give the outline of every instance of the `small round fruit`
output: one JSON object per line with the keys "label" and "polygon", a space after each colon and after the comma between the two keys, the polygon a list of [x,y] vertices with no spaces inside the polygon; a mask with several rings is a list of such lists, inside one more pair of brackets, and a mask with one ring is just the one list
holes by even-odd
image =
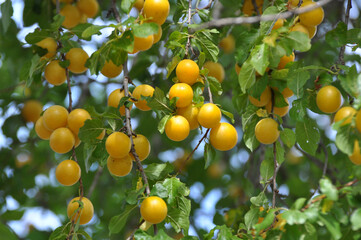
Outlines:
{"label": "small round fruit", "polygon": [[197,64],[192,60],[188,59],[184,59],[178,63],[176,70],[176,73],[177,77],[181,83],[186,83],[190,85],[193,85],[197,80],[199,76],[199,68]]}
{"label": "small round fruit", "polygon": [[219,123],[217,126],[212,128],[210,132],[210,142],[213,147],[221,151],[227,151],[231,149],[237,144],[238,136],[236,129],[231,124],[224,122],[223,123]]}
{"label": "small round fruit", "polygon": [[140,212],[143,219],[148,222],[153,224],[157,224],[161,222],[166,218],[167,214],[168,211],[167,206],[164,200],[156,196],[152,196],[145,198],[141,204],[140,208]]}
{"label": "small round fruit", "polygon": [[310,33],[309,32],[307,28],[301,24],[299,23],[295,24],[290,30],[291,32],[296,31],[304,33],[305,33],[308,37]]}
{"label": "small round fruit", "polygon": [[118,66],[113,63],[112,60],[108,60],[110,61],[106,61],[101,71],[101,73],[105,76],[109,78],[114,78],[118,76],[122,71],[123,69],[123,65],[120,65]]}
{"label": "small round fruit", "polygon": [[212,128],[218,125],[220,122],[222,116],[221,111],[215,104],[211,103],[206,103],[200,108],[197,119],[200,125],[206,128]]}
{"label": "small round fruit", "polygon": [[146,0],[143,7],[143,11],[145,16],[150,22],[154,22],[158,24],[158,25],[162,25],[166,20],[169,14],[170,6],[168,0]]}
{"label": "small round fruit", "polygon": [[81,175],[81,171],[80,167],[77,162],[76,162],[72,160],[64,160],[56,167],[56,171],[55,173],[57,181],[63,185],[68,186],[74,185],[79,180]]}
{"label": "small round fruit", "polygon": [[[146,159],[149,156],[151,148],[150,142],[148,140],[144,135],[138,134],[137,133],[137,137],[133,136],[133,141],[135,152],[136,152],[138,156],[140,161],[142,161]],[[135,160],[135,159],[131,152],[130,154],[133,160]]]}
{"label": "small round fruit", "polygon": [[349,156],[349,158],[351,161],[352,162],[356,165],[361,165],[361,154],[358,140],[355,140],[354,143],[353,154]]}
{"label": "small round fruit", "polygon": [[81,14],[77,7],[70,4],[66,4],[60,11],[60,15],[64,16],[65,18],[62,24],[65,28],[70,29],[74,27],[80,23],[81,18]]}
{"label": "small round fruit", "polygon": [[65,68],[61,67],[59,64],[59,60],[54,60],[50,62],[49,63],[45,68],[44,74],[45,78],[49,83],[53,85],[58,86],[62,84],[66,81],[67,77],[66,76],[66,72]]}
{"label": "small round fruit", "polygon": [[109,155],[114,158],[121,158],[126,156],[129,154],[131,147],[131,142],[128,136],[121,132],[115,132],[111,134],[110,134],[106,140],[106,149]]}
{"label": "small round fruit", "polygon": [[133,6],[139,11],[141,11],[144,5],[144,0],[136,0]]}
{"label": "small round fruit", "polygon": [[81,48],[72,48],[66,53],[65,58],[70,61],[70,63],[68,67],[69,71],[74,72],[72,73],[80,74],[86,71],[87,69],[87,67],[85,67],[85,64],[89,57],[87,53]]}
{"label": "small round fruit", "polygon": [[277,20],[274,24],[272,28],[272,30],[274,30],[278,29],[283,26],[285,19],[280,19],[282,18],[278,19]]}
{"label": "small round fruit", "polygon": [[81,199],[78,197],[72,199],[69,203],[67,207],[67,212],[68,218],[75,222],[76,224],[78,220],[80,225],[83,225],[89,222],[92,218],[94,213],[94,209],[93,205],[89,199],[85,197],[82,197],[81,202],[83,203],[83,207],[79,211],[78,209],[80,208],[80,204],[75,201],[79,201]]}
{"label": "small round fruit", "polygon": [[158,26],[158,32],[155,34],[153,34],[153,38],[154,38],[153,44],[158,43],[162,36],[162,28],[159,24]]}
{"label": "small round fruit", "polygon": [[203,65],[203,69],[204,68],[208,69],[208,76],[214,77],[215,78],[221,83],[222,83],[225,77],[225,72],[223,66],[219,63],[217,63],[209,61]]}
{"label": "small round fruit", "polygon": [[68,121],[68,127],[73,133],[77,135],[79,131],[80,128],[83,127],[86,120],[91,119],[91,117],[87,110],[78,108],[80,109],[75,109],[73,110],[69,113],[67,123]]}
{"label": "small round fruit", "polygon": [[220,48],[222,48],[223,49],[225,53],[232,53],[234,51],[235,47],[235,40],[233,36],[234,35],[229,34],[229,35],[225,37],[221,40],[219,44]]}
{"label": "small round fruit", "polygon": [[257,123],[255,127],[255,135],[257,139],[260,143],[267,144],[271,144],[275,142],[278,138],[280,133],[278,129],[278,123],[274,120],[270,118],[264,118]]}
{"label": "small round fruit", "polygon": [[128,155],[125,156],[121,158],[114,158],[110,156],[108,157],[107,162],[107,167],[110,173],[115,176],[120,177],[121,177],[125,176],[129,174],[132,168],[132,164],[133,164],[132,158]]}
{"label": "small round fruit", "polygon": [[189,124],[190,128],[190,130],[193,130],[199,127],[198,119],[199,109],[199,108],[191,104],[191,105],[188,106],[183,108],[177,108],[177,115],[180,115],[186,118]]}
{"label": "small round fruit", "polygon": [[[119,89],[115,89],[117,90],[112,91],[108,98],[108,100],[107,105],[116,108],[118,108],[120,101],[125,95],[124,90]],[[124,105],[119,108],[120,115],[121,114],[123,117],[125,114],[125,107]],[[129,108],[131,110],[132,108],[132,104]]]}
{"label": "small round fruit", "polygon": [[178,97],[176,104],[177,107],[185,107],[191,104],[193,99],[193,91],[192,89],[188,84],[184,83],[176,83],[170,88],[169,95],[169,99],[173,99],[174,97]]}
{"label": "small round fruit", "polygon": [[43,123],[46,128],[51,131],[57,129],[57,128],[66,127],[67,125],[68,112],[67,109],[59,105],[54,105],[45,110],[45,111],[43,115]]}
{"label": "small round fruit", "polygon": [[[316,26],[322,23],[324,16],[324,11],[322,7],[318,7],[310,11],[303,13],[302,13],[299,15],[300,21],[303,25],[308,26]],[[301,5],[301,7],[312,6],[318,5],[317,3],[310,1],[306,1],[308,2],[303,2]]]}
{"label": "small round fruit", "polygon": [[343,120],[343,124],[342,122],[341,126],[351,123],[353,116],[357,114],[357,112],[354,108],[347,106],[339,109],[335,115],[334,120],[334,122],[337,122]]}
{"label": "small round fruit", "polygon": [[316,101],[318,107],[322,112],[327,113],[333,113],[337,111],[340,108],[341,104],[341,94],[339,90],[335,87],[330,85],[328,86],[322,87],[317,94]]}
{"label": "small round fruit", "polygon": [[35,127],[35,131],[36,133],[39,137],[40,138],[44,140],[48,140],[50,137],[52,133],[53,132],[49,130],[44,126],[43,121],[43,116],[41,116],[36,122]]}
{"label": "small round fruit", "polygon": [[149,35],[146,37],[140,37],[134,36],[134,48],[138,50],[139,51],[145,51],[151,48],[153,44],[154,40],[154,36],[153,35]]}
{"label": "small round fruit", "polygon": [[271,89],[267,86],[265,90],[262,93],[259,100],[253,97],[250,95],[248,96],[249,100],[254,106],[261,107],[265,106],[267,103],[271,101],[272,93],[271,94]]}
{"label": "small round fruit", "polygon": [[35,100],[30,100],[26,101],[22,109],[21,113],[26,122],[32,122],[34,123],[39,119],[42,112],[43,106],[39,101]]}
{"label": "small round fruit", "polygon": [[356,117],[356,126],[357,130],[361,133],[361,109],[357,112]]}
{"label": "small round fruit", "polygon": [[280,58],[280,60],[279,64],[277,68],[280,70],[280,69],[284,69],[287,64],[287,63],[292,62],[295,60],[295,54],[293,53],[289,56],[284,56]]}
{"label": "small round fruit", "polygon": [[47,50],[47,52],[43,57],[48,59],[54,57],[56,53],[57,47],[58,47],[56,41],[52,38],[48,37],[44,39],[37,43],[35,44],[38,46],[42,48]]}
{"label": "small round fruit", "polygon": [[165,128],[165,132],[168,138],[174,141],[181,141],[188,137],[190,129],[188,121],[183,116],[177,115],[172,117],[167,121]]}
{"label": "small round fruit", "polygon": [[98,0],[79,0],[76,5],[80,12],[86,15],[87,17],[92,18],[96,16],[99,10],[99,5],[97,1]]}
{"label": "small round fruit", "polygon": [[143,111],[148,111],[152,109],[147,105],[147,101],[145,100],[141,100],[141,96],[148,97],[149,97],[153,96],[154,90],[155,89],[151,86],[146,84],[144,84],[137,86],[133,91],[132,96],[136,99],[138,100],[135,104],[137,108]]}
{"label": "small round fruit", "polygon": [[[284,99],[285,101],[288,105],[284,107],[274,107],[273,109],[273,113],[279,115],[281,117],[285,116],[288,112],[289,108],[289,102],[287,98]],[[268,113],[271,113],[272,109],[272,101],[269,101],[267,105],[266,104],[266,109]]]}
{"label": "small round fruit", "polygon": [[75,139],[73,133],[67,128],[62,127],[64,128],[59,128],[53,131],[53,133],[51,134],[49,143],[52,150],[57,153],[62,154],[69,152],[74,146],[75,142]]}
{"label": "small round fruit", "polygon": [[[292,5],[290,6],[297,7],[299,3],[299,0],[289,0],[288,2]],[[306,2],[311,1],[313,0],[304,0],[301,2]]]}

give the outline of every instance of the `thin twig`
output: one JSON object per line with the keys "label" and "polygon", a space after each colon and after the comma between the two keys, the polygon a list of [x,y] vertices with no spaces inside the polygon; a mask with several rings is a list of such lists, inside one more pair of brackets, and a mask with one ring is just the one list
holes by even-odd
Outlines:
{"label": "thin twig", "polygon": [[126,240],[133,240],[135,232],[136,232],[145,221],[144,218],[136,227],[133,231],[132,234],[127,237]]}
{"label": "thin twig", "polygon": [[324,152],[325,156],[325,161],[322,173],[322,177],[325,177],[326,175],[328,164],[328,152],[326,147],[322,142],[321,146]]}
{"label": "thin twig", "polygon": [[[192,14],[191,16],[192,5],[192,0],[189,0],[188,9],[188,17],[187,22],[189,26],[191,23]],[[185,53],[186,57],[189,57],[189,51],[191,47],[190,38],[191,38],[190,36],[192,35],[188,34],[188,36],[186,46],[186,51]]]}
{"label": "thin twig", "polygon": [[276,204],[276,196],[278,192],[276,184],[277,170],[277,160],[276,143],[277,142],[273,143],[273,151],[274,159],[273,157],[274,163],[274,170],[272,182],[273,190],[272,209],[273,208],[275,208]]}
{"label": "thin twig", "polygon": [[[137,167],[141,174],[146,188],[145,190],[147,195],[149,196],[150,194],[150,190],[147,176],[146,176],[145,172],[138,155],[135,150],[134,145],[133,136],[134,134],[132,130],[131,123],[130,110],[126,105],[125,108],[125,124],[127,132],[127,134],[129,137],[131,141],[131,152],[134,157],[136,161]],[[129,82],[128,75],[127,61],[126,61],[123,68],[124,74],[124,78],[123,82],[124,92],[125,97],[129,97],[129,93],[128,82]]]}
{"label": "thin twig", "polygon": [[202,8],[195,8],[198,10],[196,11],[203,10],[211,8],[213,1],[214,0],[210,0],[206,6]]}
{"label": "thin twig", "polygon": [[94,191],[96,186],[103,171],[103,168],[100,166],[99,166],[95,176],[94,177],[91,185],[88,192],[87,197],[90,198],[91,198],[92,194]]}
{"label": "thin twig", "polygon": [[157,225],[155,224],[153,224],[154,231],[154,235],[157,235],[158,231]]}
{"label": "thin twig", "polygon": [[207,88],[208,88],[209,102],[212,103],[213,103],[213,99],[211,90],[209,81],[207,81],[208,85]]}
{"label": "thin twig", "polygon": [[252,3],[255,10],[258,16],[261,15],[257,5],[256,0],[252,0]]}
{"label": "thin twig", "polygon": [[56,13],[59,14],[60,12],[60,1],[58,0],[56,0]]}
{"label": "thin twig", "polygon": [[[348,0],[346,10],[345,17],[345,21],[346,29],[346,31],[348,27],[349,17],[350,10],[352,7],[352,1],[350,0]],[[338,64],[345,65],[345,63],[344,59],[345,49],[346,45],[342,45],[344,46],[341,46],[339,55]]]}
{"label": "thin twig", "polygon": [[317,4],[300,8],[292,9],[288,11],[282,13],[276,14],[265,15],[249,17],[243,17],[227,18],[212,20],[199,25],[195,30],[194,28],[195,32],[197,30],[214,27],[221,27],[229,25],[237,25],[251,23],[255,23],[263,21],[274,21],[278,19],[285,19],[293,16],[299,14],[303,13],[308,12],[318,7],[324,6],[325,5],[333,1],[334,0],[322,0],[318,2],[317,3]]}
{"label": "thin twig", "polygon": [[117,9],[116,4],[116,0],[112,0],[111,10],[117,22],[120,23],[121,21],[120,15]]}
{"label": "thin twig", "polygon": [[198,148],[202,142],[207,136],[210,130],[211,129],[207,129],[207,131],[205,133],[199,141],[195,148],[192,151],[183,162],[181,167],[179,169],[177,173],[177,175],[181,173],[183,168],[184,168],[187,162],[192,156],[194,153]]}

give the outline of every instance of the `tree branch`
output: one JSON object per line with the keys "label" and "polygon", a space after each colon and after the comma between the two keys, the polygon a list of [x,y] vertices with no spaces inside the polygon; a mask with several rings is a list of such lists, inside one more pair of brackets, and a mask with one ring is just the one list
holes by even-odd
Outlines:
{"label": "tree branch", "polygon": [[[345,16],[345,20],[346,28],[346,31],[348,27],[349,17],[350,10],[352,7],[352,1],[350,0],[348,0],[347,5]],[[345,52],[345,48],[346,46],[344,45],[342,46],[341,46],[339,55],[338,64],[345,65],[344,56]]]}
{"label": "tree branch", "polygon": [[298,14],[308,12],[318,7],[323,6],[333,1],[334,0],[321,0],[315,5],[294,9],[281,13],[277,14],[263,15],[260,16],[246,17],[226,18],[214,20],[200,24],[197,28],[193,29],[196,31],[197,30],[214,27],[221,27],[229,25],[237,25],[244,24],[255,23],[263,21],[274,21],[281,18],[288,18]]}
{"label": "tree branch", "polygon": [[95,176],[94,177],[91,185],[89,189],[87,197],[90,198],[91,198],[92,194],[95,189],[96,186],[103,171],[103,168],[100,166],[99,166]]}
{"label": "tree branch", "polygon": [[110,8],[109,12],[112,12],[117,22],[120,23],[121,21],[120,15],[117,9],[116,4],[116,0],[112,0],[111,4],[111,8]]}

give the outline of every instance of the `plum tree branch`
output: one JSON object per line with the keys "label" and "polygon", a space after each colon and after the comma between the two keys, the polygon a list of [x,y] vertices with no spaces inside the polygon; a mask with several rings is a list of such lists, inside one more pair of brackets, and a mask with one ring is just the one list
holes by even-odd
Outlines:
{"label": "plum tree branch", "polygon": [[[134,157],[136,161],[137,167],[141,174],[146,188],[145,190],[147,195],[149,196],[150,194],[150,190],[149,186],[148,179],[144,171],[144,169],[138,156],[135,150],[134,144],[133,137],[134,134],[132,130],[131,123],[130,111],[129,107],[125,106],[125,121],[126,130],[127,134],[131,141],[131,152]],[[125,97],[130,97],[128,85],[129,80],[128,75],[127,61],[126,61],[123,68],[124,74],[124,78],[123,82],[124,92]]]}
{"label": "plum tree branch", "polygon": [[[350,10],[352,7],[352,2],[353,1],[349,0],[347,2],[346,12],[345,13],[345,17],[346,31],[348,27],[349,19]],[[344,57],[345,51],[345,49],[346,45],[342,45],[344,46],[341,46],[339,55],[338,64],[345,65]]]}
{"label": "plum tree branch", "polygon": [[318,7],[323,6],[333,1],[334,0],[320,0],[322,1],[318,1],[316,5],[313,5],[295,9],[292,9],[283,13],[266,15],[247,17],[239,17],[225,18],[213,20],[201,24],[193,30],[198,30],[207,28],[216,27],[221,27],[231,25],[237,25],[255,23],[265,21],[274,21],[278,19],[283,19],[291,17],[295,15],[303,13],[308,12]]}

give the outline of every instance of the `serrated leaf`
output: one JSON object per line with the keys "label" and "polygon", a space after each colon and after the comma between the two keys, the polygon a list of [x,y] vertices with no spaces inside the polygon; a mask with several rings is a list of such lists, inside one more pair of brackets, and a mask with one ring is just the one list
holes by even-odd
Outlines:
{"label": "serrated leaf", "polygon": [[263,43],[263,44],[258,45],[251,51],[250,56],[250,62],[254,68],[260,75],[264,75],[264,74],[266,70],[269,65],[269,56],[270,52],[269,50],[269,46]]}
{"label": "serrated leaf", "polygon": [[112,217],[109,223],[108,229],[109,229],[110,234],[118,233],[122,230],[125,225],[128,218],[128,217],[133,210],[137,208],[137,205],[127,205],[122,213],[122,214]]}
{"label": "serrated leaf", "polygon": [[361,208],[360,208],[356,210],[355,210],[352,214],[350,218],[350,220],[352,225],[352,229],[353,231],[357,231],[357,230],[361,229]]}
{"label": "serrated leaf", "polygon": [[273,178],[274,168],[273,156],[273,152],[272,148],[268,148],[264,159],[261,164],[260,168],[260,172],[262,179],[263,177],[264,182],[268,181],[272,176]]}
{"label": "serrated leaf", "polygon": [[154,181],[158,181],[163,179],[170,173],[174,171],[174,167],[172,164],[168,163],[161,164],[153,163],[152,163],[145,168],[144,171],[149,179]]}
{"label": "serrated leaf", "polygon": [[299,98],[303,97],[304,92],[303,88],[306,83],[310,77],[310,75],[308,71],[302,70],[303,69],[298,70],[299,64],[294,64],[289,71],[287,76],[288,80],[287,84],[289,88],[293,91],[295,95]]}
{"label": "serrated leaf", "polygon": [[204,156],[205,164],[204,169],[207,169],[211,163],[215,158],[216,154],[216,152],[212,145],[208,143],[205,143],[204,148]]}
{"label": "serrated leaf", "polygon": [[174,229],[177,233],[181,231],[182,229],[185,231],[185,235],[188,235],[188,231],[190,223],[189,218],[190,213],[191,209],[191,201],[184,197],[182,196],[177,198],[177,204],[176,208],[171,208],[168,212],[167,218],[167,222],[169,221]]}
{"label": "serrated leaf", "polygon": [[296,125],[296,139],[302,149],[312,155],[314,155],[318,147],[318,146],[320,139],[320,135],[318,127],[314,120],[310,119],[311,118],[307,118],[303,120],[305,121],[303,122],[297,122]]}
{"label": "serrated leaf", "polygon": [[325,39],[328,44],[333,47],[336,48],[336,47],[340,47],[346,44],[347,36],[347,28],[346,24],[342,21],[340,21],[334,29],[326,33]]}
{"label": "serrated leaf", "polygon": [[81,36],[83,39],[87,39],[96,34],[97,35],[101,35],[101,34],[100,30],[107,27],[108,26],[93,25],[93,24],[87,28],[83,31]]}
{"label": "serrated leaf", "polygon": [[334,219],[332,216],[328,215],[319,215],[319,217],[318,217],[321,222],[324,223],[324,224],[333,237],[336,240],[341,238],[342,236],[341,230],[340,229],[340,225],[338,221],[339,220]]}
{"label": "serrated leaf", "polygon": [[264,192],[262,192],[258,195],[250,198],[251,203],[256,206],[260,207],[266,204],[267,202],[268,201],[266,196]]}
{"label": "serrated leaf", "polygon": [[294,210],[300,210],[303,206],[307,200],[306,198],[300,198],[296,200],[293,204],[291,208]]}
{"label": "serrated leaf", "polygon": [[122,0],[120,6],[121,10],[125,13],[128,14],[132,8],[132,7],[136,1],[137,0]]}
{"label": "serrated leaf", "polygon": [[212,35],[210,30],[202,30],[198,32],[197,31],[195,39],[197,42],[201,47],[202,52],[204,52],[206,56],[206,58],[214,62],[217,62],[217,57],[219,53],[219,49],[218,47],[213,41]]}
{"label": "serrated leaf", "polygon": [[103,122],[99,119],[89,119],[85,121],[84,126],[80,128],[78,135],[80,140],[85,143],[93,143],[97,140],[96,139],[101,133],[104,129]]}
{"label": "serrated leaf", "polygon": [[1,19],[3,28],[3,32],[6,33],[10,25],[11,17],[13,14],[13,9],[12,5],[11,0],[7,0],[1,4]]}
{"label": "serrated leaf", "polygon": [[244,217],[245,221],[245,224],[247,228],[247,230],[251,229],[258,221],[259,215],[259,210],[258,208],[254,208],[252,209],[251,209],[246,213]]}
{"label": "serrated leaf", "polygon": [[246,90],[252,87],[256,80],[256,75],[255,77],[256,71],[250,62],[249,58],[242,66],[241,70],[238,76],[238,81],[241,88],[241,90],[244,94],[246,91]]}
{"label": "serrated leaf", "polygon": [[270,209],[267,214],[264,218],[262,222],[255,225],[255,228],[257,232],[259,232],[264,229],[267,229],[273,222],[275,218],[275,215],[276,209]]}
{"label": "serrated leaf", "polygon": [[208,76],[207,79],[207,81],[211,90],[212,93],[218,96],[220,96],[223,92],[221,84],[217,79],[211,76]]}
{"label": "serrated leaf", "polygon": [[290,129],[289,128],[285,128],[280,134],[280,137],[283,143],[289,148],[290,148],[295,145],[296,140],[296,136],[294,132]]}
{"label": "serrated leaf", "polygon": [[181,59],[178,55],[173,57],[171,62],[168,63],[167,68],[167,76],[165,77],[169,78],[169,77],[176,68],[178,64],[181,60]]}
{"label": "serrated leaf", "polygon": [[335,143],[338,149],[344,153],[348,155],[352,155],[353,153],[354,145],[356,138],[355,134],[353,134],[354,130],[352,126],[349,124],[342,126],[338,129],[337,134],[335,139]]}
{"label": "serrated leaf", "polygon": [[305,214],[302,212],[298,210],[288,210],[282,214],[282,218],[286,220],[289,225],[299,224],[303,224],[305,223],[307,219]]}
{"label": "serrated leaf", "polygon": [[328,199],[335,201],[339,200],[338,199],[338,191],[337,189],[332,183],[329,179],[325,178],[324,178],[320,180],[320,188],[321,192],[325,194],[326,195]]}
{"label": "serrated leaf", "polygon": [[138,25],[134,25],[132,29],[133,29],[133,32],[134,36],[141,38],[144,38],[150,35],[157,34],[159,29],[159,26],[155,23],[145,23]]}
{"label": "serrated leaf", "polygon": [[157,128],[160,133],[163,134],[163,133],[165,129],[165,127],[168,121],[173,116],[169,115],[164,116],[161,120],[160,120]]}
{"label": "serrated leaf", "polygon": [[232,124],[234,124],[235,123],[234,116],[232,113],[227,111],[223,109],[221,109],[222,114],[224,115],[230,119]]}

